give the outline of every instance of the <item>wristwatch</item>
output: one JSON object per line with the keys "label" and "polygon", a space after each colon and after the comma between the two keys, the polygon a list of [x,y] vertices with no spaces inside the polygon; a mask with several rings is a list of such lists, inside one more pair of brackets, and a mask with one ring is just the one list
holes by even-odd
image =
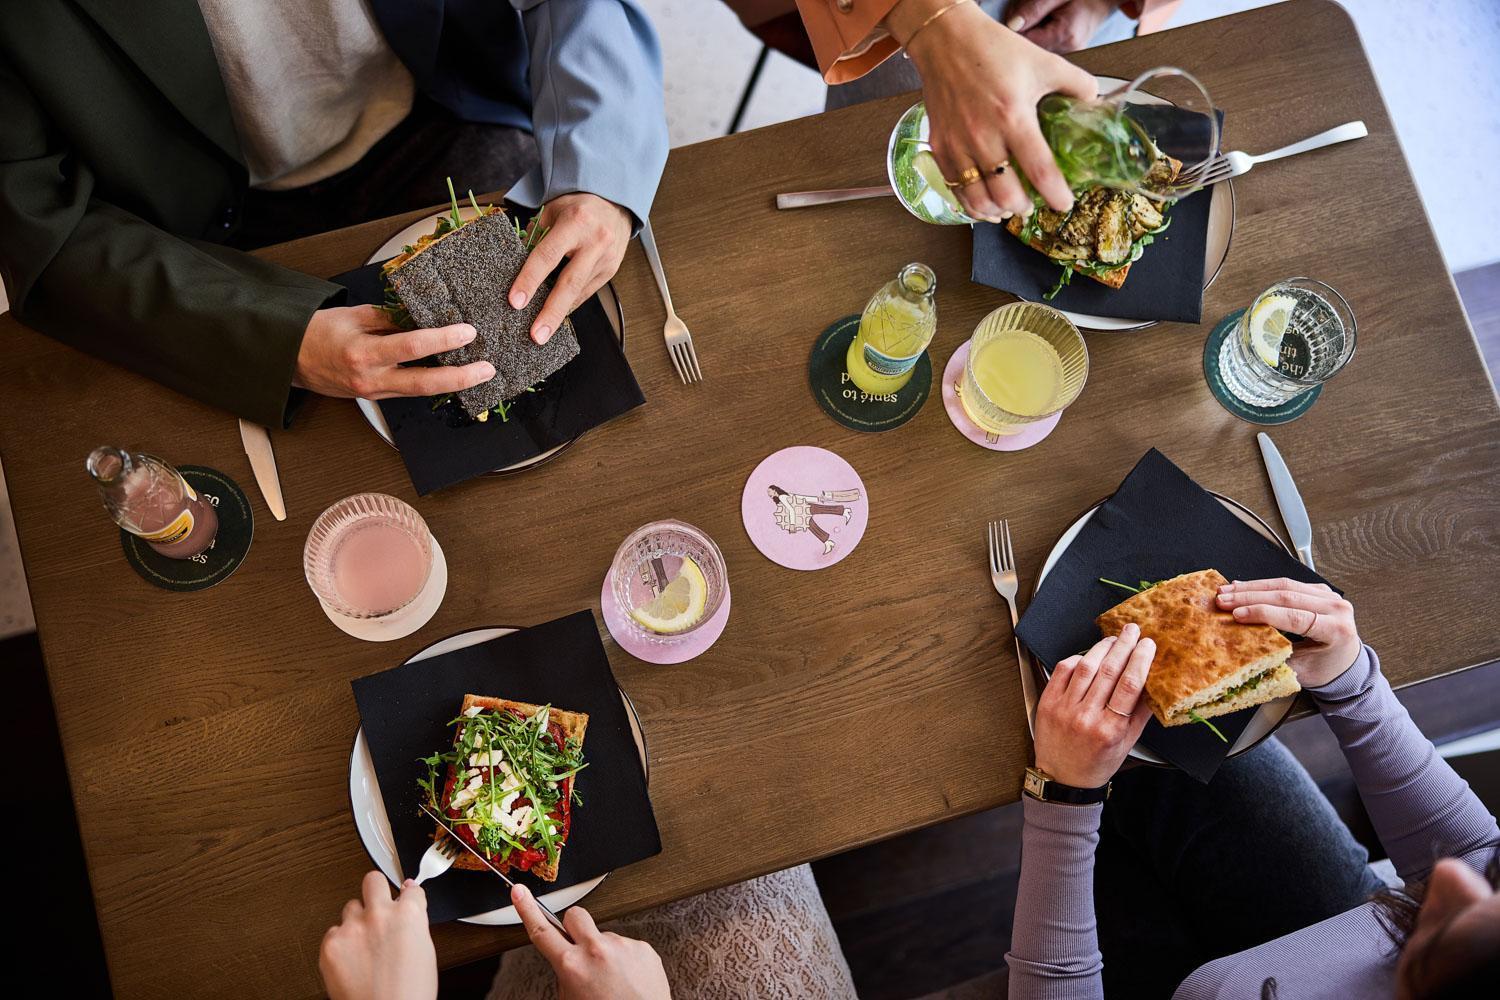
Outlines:
{"label": "wristwatch", "polygon": [[1111,790],[1111,783],[1107,782],[1102,786],[1091,788],[1080,788],[1067,785],[1057,781],[1038,768],[1034,767],[1027,767],[1023,779],[1023,792],[1036,800],[1046,802],[1056,802],[1073,805],[1083,805],[1103,803],[1108,797]]}

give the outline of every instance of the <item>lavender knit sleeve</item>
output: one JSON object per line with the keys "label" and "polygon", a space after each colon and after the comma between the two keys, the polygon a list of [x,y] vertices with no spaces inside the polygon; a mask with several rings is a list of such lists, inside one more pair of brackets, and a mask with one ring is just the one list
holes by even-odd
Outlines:
{"label": "lavender knit sleeve", "polygon": [[1436,860],[1449,856],[1462,858],[1482,869],[1500,843],[1500,829],[1486,808],[1416,727],[1384,678],[1374,651],[1366,646],[1352,667],[1330,684],[1309,690],[1340,745],[1381,842],[1404,880],[1425,878]]}
{"label": "lavender knit sleeve", "polygon": [[1042,802],[1023,797],[1022,859],[1017,894],[1011,951],[1007,955],[1010,1000],[1079,1000],[1102,997],[1102,957],[1098,946],[1093,900],[1093,869],[1102,805],[1081,806]]}

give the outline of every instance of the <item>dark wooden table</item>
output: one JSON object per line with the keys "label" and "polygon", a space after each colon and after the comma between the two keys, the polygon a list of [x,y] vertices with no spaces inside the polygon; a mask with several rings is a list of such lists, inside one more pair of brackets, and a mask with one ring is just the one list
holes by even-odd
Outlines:
{"label": "dark wooden table", "polygon": [[[664,313],[643,258],[633,249],[616,280],[629,327],[628,352],[650,402],[532,475],[475,481],[416,501],[398,458],[344,401],[316,400],[275,444],[290,520],[273,522],[256,490],[232,418],[0,319],[0,441],[114,984],[123,996],[315,994],[318,940],[370,864],[356,837],[345,787],[356,714],[348,680],[390,666],[436,638],[476,625],[537,623],[596,604],[616,544],[639,523],[671,514],[695,521],[723,545],[736,597],[728,630],[708,655],[681,667],[648,666],[609,646],[616,674],[639,709],[652,751],[652,790],[665,848],[659,857],[614,874],[587,902],[601,917],[621,914],[1013,800],[1029,753],[1008,626],[985,573],[984,520],[1009,516],[1027,587],[1051,539],[1156,444],[1205,485],[1243,500],[1278,524],[1250,427],[1211,399],[1199,367],[1207,324],[1090,337],[1091,383],[1046,443],[1018,454],[987,453],[959,437],[934,399],[908,426],[871,437],[841,428],[820,412],[806,387],[806,352],[824,323],[854,311],[907,260],[927,261],[939,274],[940,326],[931,351],[940,365],[1003,295],[968,283],[968,232],[918,225],[892,199],[778,214],[776,192],[875,183],[902,97],[673,151],[653,217],[680,311],[693,330],[706,382],[679,385],[658,336]],[[1348,590],[1391,678],[1405,684],[1500,657],[1500,413],[1351,21],[1332,3],[1302,0],[1078,55],[1091,71],[1125,76],[1162,62],[1192,66],[1227,112],[1226,147],[1264,151],[1355,117],[1369,123],[1369,138],[1260,168],[1240,183],[1233,250],[1204,307],[1211,321],[1286,275],[1313,274],[1342,290],[1359,316],[1359,352],[1307,417],[1274,431],[1311,509],[1320,568]],[[120,441],[228,471],[252,494],[259,524],[249,560],[225,584],[190,596],[151,589],[130,571],[81,467],[89,448]],[[300,550],[313,517],[336,498],[370,489],[413,500],[447,549],[452,580],[441,613],[415,636],[385,646],[351,640],[326,621],[301,577]],[[862,473],[872,499],[869,535],[836,569],[808,575],[778,568],[754,552],[738,519],[741,484],[770,450],[807,442],[837,449]],[[322,275],[357,265],[399,225],[389,220],[276,249],[275,259]],[[434,929],[445,965],[517,944],[517,932],[452,925]]]}

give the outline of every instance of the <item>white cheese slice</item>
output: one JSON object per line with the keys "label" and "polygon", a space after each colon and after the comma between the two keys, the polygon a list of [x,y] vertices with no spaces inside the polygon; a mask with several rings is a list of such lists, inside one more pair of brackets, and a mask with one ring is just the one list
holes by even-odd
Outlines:
{"label": "white cheese slice", "polygon": [[490,749],[485,751],[471,754],[469,758],[469,765],[475,767],[500,767],[504,762],[503,752],[498,749]]}

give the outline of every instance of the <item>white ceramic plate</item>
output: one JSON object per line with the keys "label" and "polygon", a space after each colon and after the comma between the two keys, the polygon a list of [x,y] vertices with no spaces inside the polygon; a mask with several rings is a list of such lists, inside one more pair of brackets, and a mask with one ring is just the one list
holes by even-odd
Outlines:
{"label": "white ceramic plate", "polygon": [[[432,231],[433,219],[421,219],[395,234],[373,253],[366,264],[386,260],[400,252],[401,248],[413,242],[421,236]],[[623,345],[623,313],[618,299],[611,284],[606,283],[596,294],[612,328]],[[374,401],[358,398],[356,403],[362,415],[385,442],[395,448],[394,438],[380,408]],[[571,445],[577,438],[571,440],[514,465],[494,470],[492,474],[521,472],[544,463]],[[461,213],[469,218],[474,215],[471,208],[462,208]]]}
{"label": "white ceramic plate", "polygon": [[[356,735],[350,762],[349,789],[352,809],[359,836],[372,860],[394,885],[400,885],[404,877],[362,726]],[[406,663],[417,662],[452,651],[469,647],[517,631],[512,628],[487,627],[471,630],[436,642],[410,657]],[[555,913],[579,901],[603,881],[607,874],[548,893],[539,898]],[[485,925],[513,925],[521,923],[513,905],[460,918],[461,922]],[[621,697],[643,768],[649,783],[649,767],[644,739],[634,707],[622,690]]]}
{"label": "white ceramic plate", "polygon": [[[1205,290],[1215,281],[1227,258],[1233,234],[1235,219],[1235,199],[1232,182],[1227,180],[1213,187],[1210,204],[1205,255]],[[1115,318],[1064,311],[1071,321],[1082,330],[1105,332],[1124,332],[1144,329],[1156,325],[1157,321]],[[1099,76],[1096,80],[1101,94],[1110,91],[1130,82],[1119,78]],[[1166,100],[1154,99],[1155,103],[1167,104]]]}
{"label": "white ceramic plate", "polygon": [[[1233,757],[1249,750],[1269,736],[1281,723],[1290,711],[1295,699],[1294,694],[1261,705],[1227,755]],[[1067,528],[1049,553],[1040,571],[1033,595],[1039,590],[1044,579],[1104,501],[1100,501],[1089,508]],[[1214,497],[1239,519],[1286,551],[1295,558],[1296,554],[1275,532],[1270,526],[1245,506],[1227,497],[1213,492]],[[1149,750],[1138,745],[1130,751],[1130,756],[1158,765],[1168,763]],[[1050,665],[1043,664],[1032,653],[1034,662],[1042,669],[1044,676],[1050,675]]]}

